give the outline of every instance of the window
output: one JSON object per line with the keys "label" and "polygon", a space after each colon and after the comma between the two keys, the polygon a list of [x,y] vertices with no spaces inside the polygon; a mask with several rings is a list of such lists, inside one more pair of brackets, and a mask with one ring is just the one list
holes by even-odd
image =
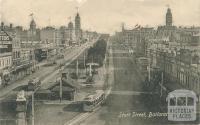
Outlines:
{"label": "window", "polygon": [[92,105],[93,103],[89,101],[85,102],[86,105]]}
{"label": "window", "polygon": [[193,106],[194,104],[194,99],[192,97],[188,97],[187,100],[187,105],[189,106]]}
{"label": "window", "polygon": [[15,52],[12,52],[12,58],[15,58]]}
{"label": "window", "polygon": [[18,58],[20,58],[20,52],[18,52]]}
{"label": "window", "polygon": [[174,98],[170,98],[170,106],[175,106],[176,104],[176,97],[172,97]]}
{"label": "window", "polygon": [[177,100],[177,105],[180,106],[186,106],[186,97],[178,97]]}
{"label": "window", "polygon": [[15,53],[15,58],[18,58],[17,51]]}

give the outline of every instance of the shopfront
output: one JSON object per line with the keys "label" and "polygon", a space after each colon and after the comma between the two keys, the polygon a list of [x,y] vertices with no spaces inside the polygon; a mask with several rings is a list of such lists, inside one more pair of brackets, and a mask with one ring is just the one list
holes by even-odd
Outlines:
{"label": "shopfront", "polygon": [[8,85],[11,79],[10,78],[10,73],[6,68],[4,71],[3,69],[0,73],[0,85],[4,86]]}
{"label": "shopfront", "polygon": [[5,85],[9,83],[10,79],[10,74],[9,70],[12,65],[12,38],[2,29],[0,29],[0,83],[1,85]]}

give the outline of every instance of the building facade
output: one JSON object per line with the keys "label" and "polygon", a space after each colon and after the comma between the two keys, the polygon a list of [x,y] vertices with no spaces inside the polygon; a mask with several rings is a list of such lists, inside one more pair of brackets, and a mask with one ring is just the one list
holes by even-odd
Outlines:
{"label": "building facade", "polygon": [[40,30],[40,40],[49,44],[53,44],[51,45],[56,46],[56,33],[55,28],[51,27],[46,27]]}
{"label": "building facade", "polygon": [[9,35],[4,29],[4,25],[5,24],[1,23],[0,36],[0,85],[3,85],[8,84],[9,80],[10,82],[10,76],[9,78],[10,72],[10,70],[12,66],[12,39]]}

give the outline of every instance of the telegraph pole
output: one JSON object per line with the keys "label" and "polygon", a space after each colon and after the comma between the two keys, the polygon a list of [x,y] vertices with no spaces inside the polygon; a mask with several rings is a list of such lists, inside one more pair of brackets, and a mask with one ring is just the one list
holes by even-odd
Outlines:
{"label": "telegraph pole", "polygon": [[64,70],[64,66],[63,65],[60,69],[60,72],[61,76],[59,80],[60,86],[59,96],[60,98],[60,102],[61,104],[63,94],[62,87],[63,86],[62,83],[62,75],[63,77],[62,72]]}
{"label": "telegraph pole", "polygon": [[79,68],[78,70],[79,66],[78,68],[79,63],[77,58],[76,70],[76,74],[78,78],[78,76]]}
{"label": "telegraph pole", "polygon": [[84,53],[84,66],[85,68],[85,63],[86,59],[85,54],[85,50]]}
{"label": "telegraph pole", "polygon": [[87,73],[86,64],[86,52],[84,50],[84,65],[85,73]]}
{"label": "telegraph pole", "polygon": [[92,76],[92,65],[89,65],[89,76]]}

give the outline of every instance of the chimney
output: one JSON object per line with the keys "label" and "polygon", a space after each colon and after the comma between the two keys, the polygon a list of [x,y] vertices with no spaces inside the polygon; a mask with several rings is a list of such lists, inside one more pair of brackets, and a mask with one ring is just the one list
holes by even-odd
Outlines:
{"label": "chimney", "polygon": [[4,22],[1,22],[1,29],[4,29]]}

